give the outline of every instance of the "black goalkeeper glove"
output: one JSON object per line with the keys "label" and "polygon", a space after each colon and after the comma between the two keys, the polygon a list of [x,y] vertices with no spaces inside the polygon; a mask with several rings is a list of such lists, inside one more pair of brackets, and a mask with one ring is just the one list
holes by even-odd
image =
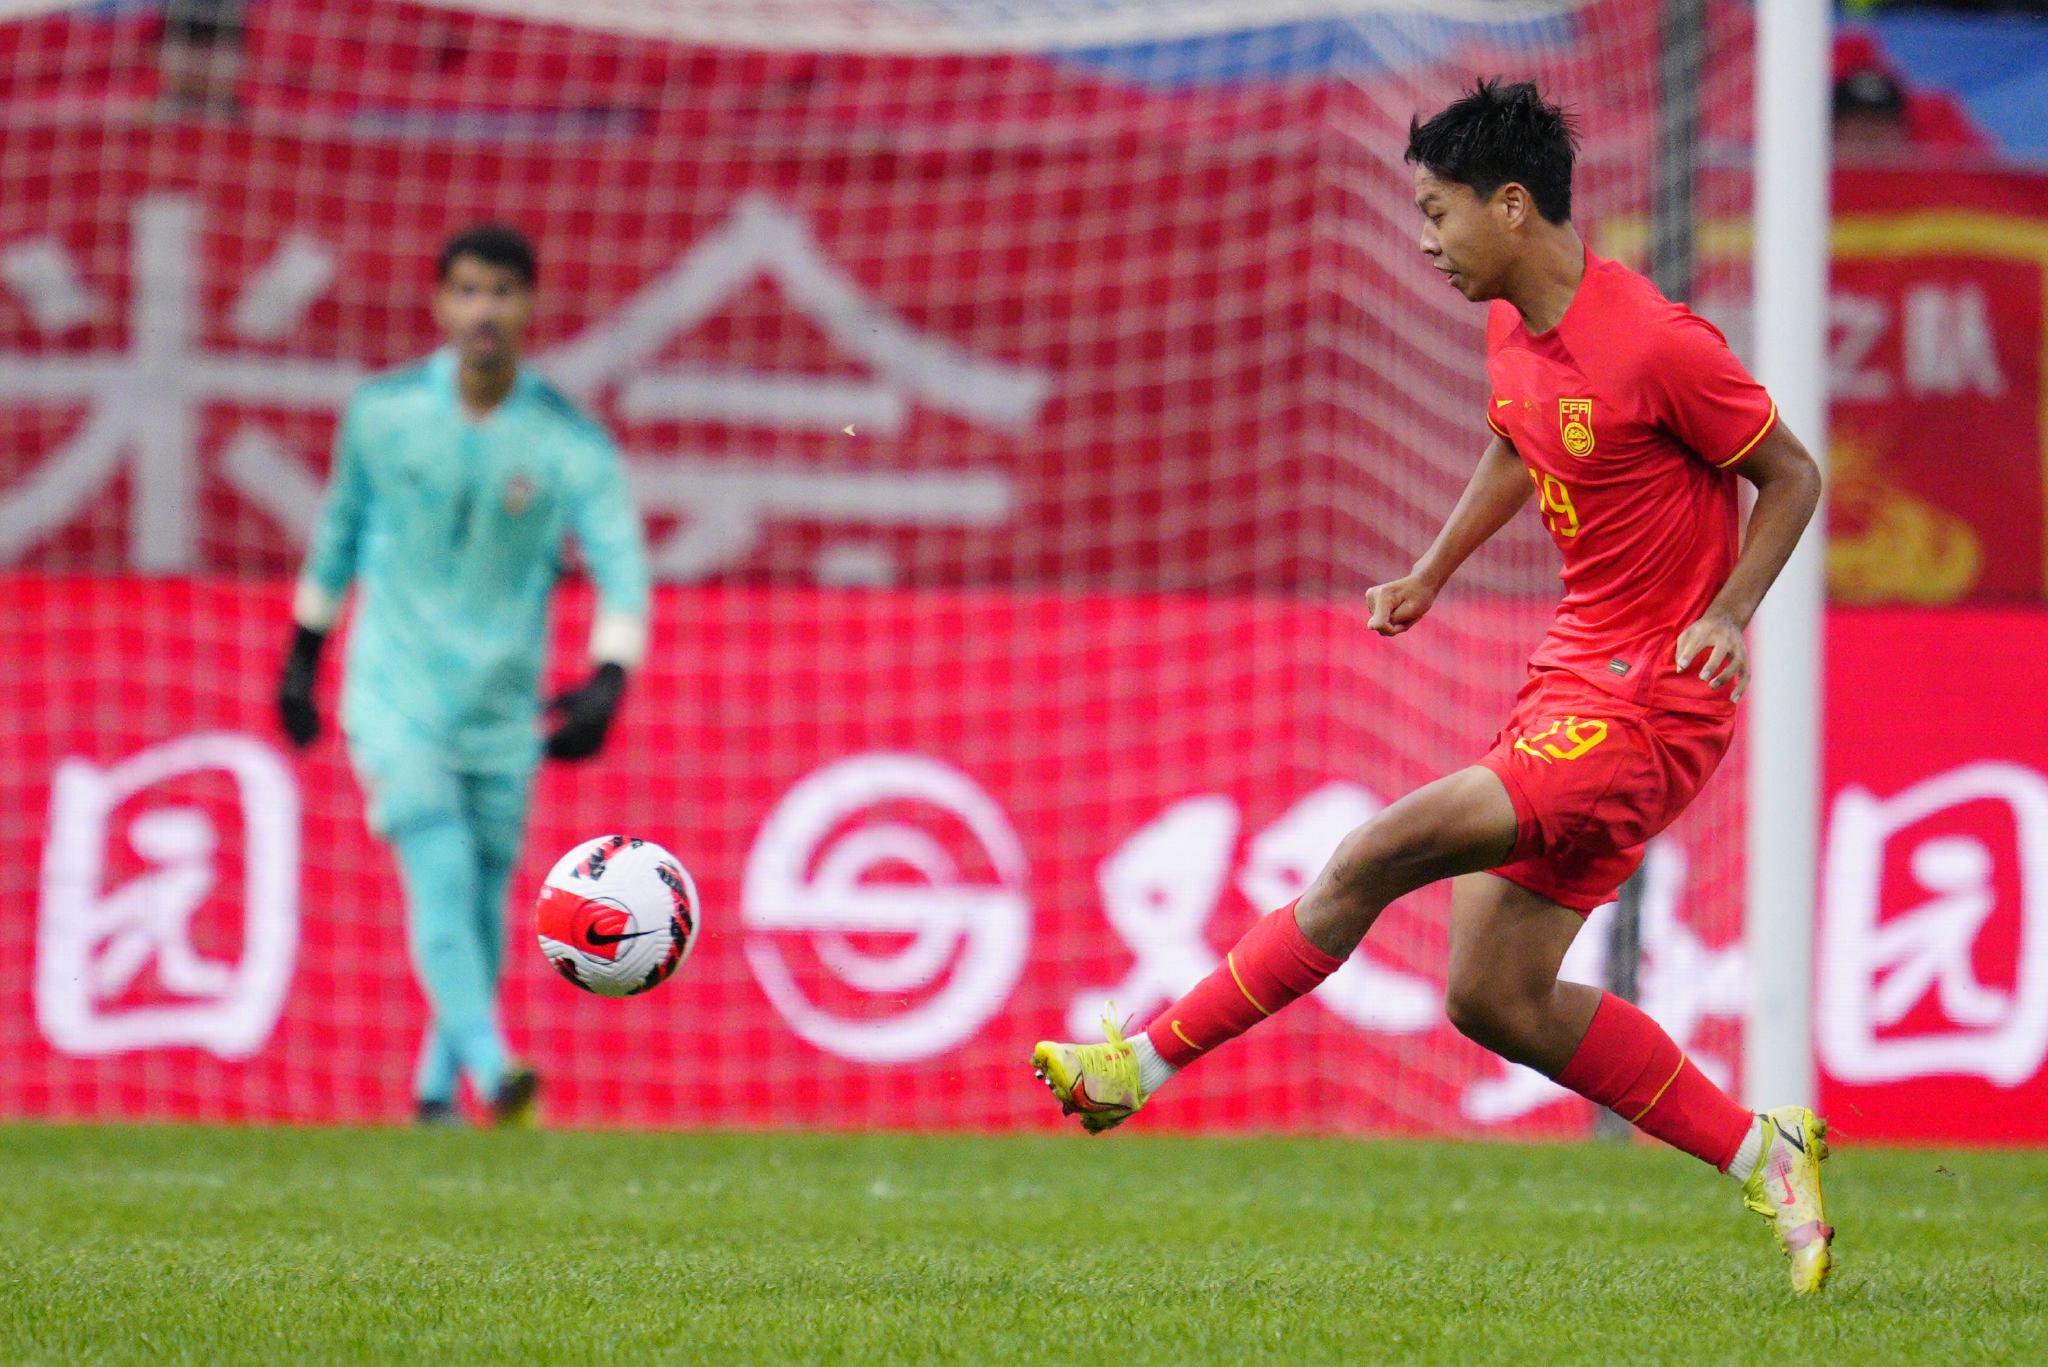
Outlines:
{"label": "black goalkeeper glove", "polygon": [[602,745],[615,714],[625,686],[625,670],[617,663],[607,663],[600,666],[583,686],[558,695],[548,703],[548,712],[560,714],[561,720],[547,737],[544,750],[549,759],[578,760],[595,755]]}
{"label": "black goalkeeper glove", "polygon": [[279,686],[278,703],[281,726],[296,748],[304,748],[318,736],[320,727],[313,696],[319,658],[326,634],[300,625],[296,627]]}

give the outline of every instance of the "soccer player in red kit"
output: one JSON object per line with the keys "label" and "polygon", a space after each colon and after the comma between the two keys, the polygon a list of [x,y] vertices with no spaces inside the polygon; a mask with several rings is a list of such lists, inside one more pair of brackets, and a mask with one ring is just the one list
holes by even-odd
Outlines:
{"label": "soccer player in red kit", "polygon": [[[1713,1084],[1652,1019],[1624,1000],[1556,975],[1586,913],[1614,897],[1652,839],[1683,811],[1726,752],[1748,667],[1742,632],[1809,521],[1822,490],[1818,468],[1713,326],[1660,294],[1643,275],[1587,252],[1569,217],[1575,138],[1568,118],[1527,83],[1484,82],[1429,120],[1412,122],[1408,147],[1425,256],[1468,300],[1489,300],[1486,421],[1492,438],[1436,541],[1407,574],[1369,590],[1370,626],[1390,637],[1417,625],[1455,569],[1532,498],[1563,557],[1564,598],[1505,726],[1479,762],[1405,796],[1346,837],[1305,894],[1252,926],[1214,973],[1127,1040],[1110,1020],[1105,1044],[1039,1043],[1033,1064],[1067,1112],[1097,1132],[1128,1118],[1180,1069],[1305,995],[1345,961],[1388,903],[1437,879],[1453,878],[1447,997],[1450,1021],[1482,1046],[1539,1071],[1741,1182],[1746,1205],[1773,1220],[1799,1293],[1818,1291],[1831,1264],[1820,1177],[1826,1125],[1804,1106],[1751,1114]],[[1745,537],[1739,524],[1738,477],[1757,489]]]}

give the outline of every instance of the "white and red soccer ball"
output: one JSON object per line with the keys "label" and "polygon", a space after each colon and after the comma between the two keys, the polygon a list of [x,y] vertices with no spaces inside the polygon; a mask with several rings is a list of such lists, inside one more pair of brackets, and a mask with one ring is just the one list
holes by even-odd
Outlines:
{"label": "white and red soccer ball", "polygon": [[692,878],[678,859],[661,846],[636,838],[610,834],[581,843],[562,857],[548,873],[536,909],[540,949],[560,974],[576,986],[603,997],[625,997],[649,991],[673,975],[692,951],[699,922],[699,902]]}

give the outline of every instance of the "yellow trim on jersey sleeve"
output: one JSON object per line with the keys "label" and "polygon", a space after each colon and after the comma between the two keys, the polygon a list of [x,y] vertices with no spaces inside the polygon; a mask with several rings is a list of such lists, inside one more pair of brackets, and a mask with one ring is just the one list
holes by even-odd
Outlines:
{"label": "yellow trim on jersey sleeve", "polygon": [[1485,413],[1487,424],[1492,431],[1503,438],[1511,438],[1511,434],[1496,421],[1492,407]]}
{"label": "yellow trim on jersey sleeve", "polygon": [[1740,461],[1763,439],[1777,422],[1778,411],[1773,400],[1766,421],[1754,436],[1729,458],[1716,464],[1716,468],[1726,469]]}

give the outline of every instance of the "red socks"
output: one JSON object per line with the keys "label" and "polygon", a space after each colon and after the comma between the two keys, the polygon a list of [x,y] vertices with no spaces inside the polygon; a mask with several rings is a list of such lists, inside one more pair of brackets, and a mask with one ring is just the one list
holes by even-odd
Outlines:
{"label": "red socks", "polygon": [[1688,1060],[1661,1027],[1635,1006],[1611,994],[1604,994],[1583,1041],[1556,1080],[1561,1085],[1611,1109],[1647,1133],[1722,1170],[1728,1166],[1756,1120],[1753,1114],[1728,1097]]}
{"label": "red socks", "polygon": [[[1613,1110],[1649,1134],[1721,1169],[1728,1167],[1752,1127],[1755,1117],[1717,1088],[1648,1015],[1618,997],[1605,992],[1580,1045],[1556,1080],[1562,1085]],[[1291,903],[1261,918],[1229,951],[1224,964],[1155,1018],[1144,1032],[1161,1059],[1177,1071],[1318,987],[1343,962],[1317,948],[1300,932]]]}
{"label": "red socks", "polygon": [[1225,963],[1152,1021],[1145,1033],[1162,1059],[1177,1070],[1311,991],[1343,963],[1312,945],[1301,932],[1295,918],[1295,903],[1290,903],[1259,920],[1227,953]]}

